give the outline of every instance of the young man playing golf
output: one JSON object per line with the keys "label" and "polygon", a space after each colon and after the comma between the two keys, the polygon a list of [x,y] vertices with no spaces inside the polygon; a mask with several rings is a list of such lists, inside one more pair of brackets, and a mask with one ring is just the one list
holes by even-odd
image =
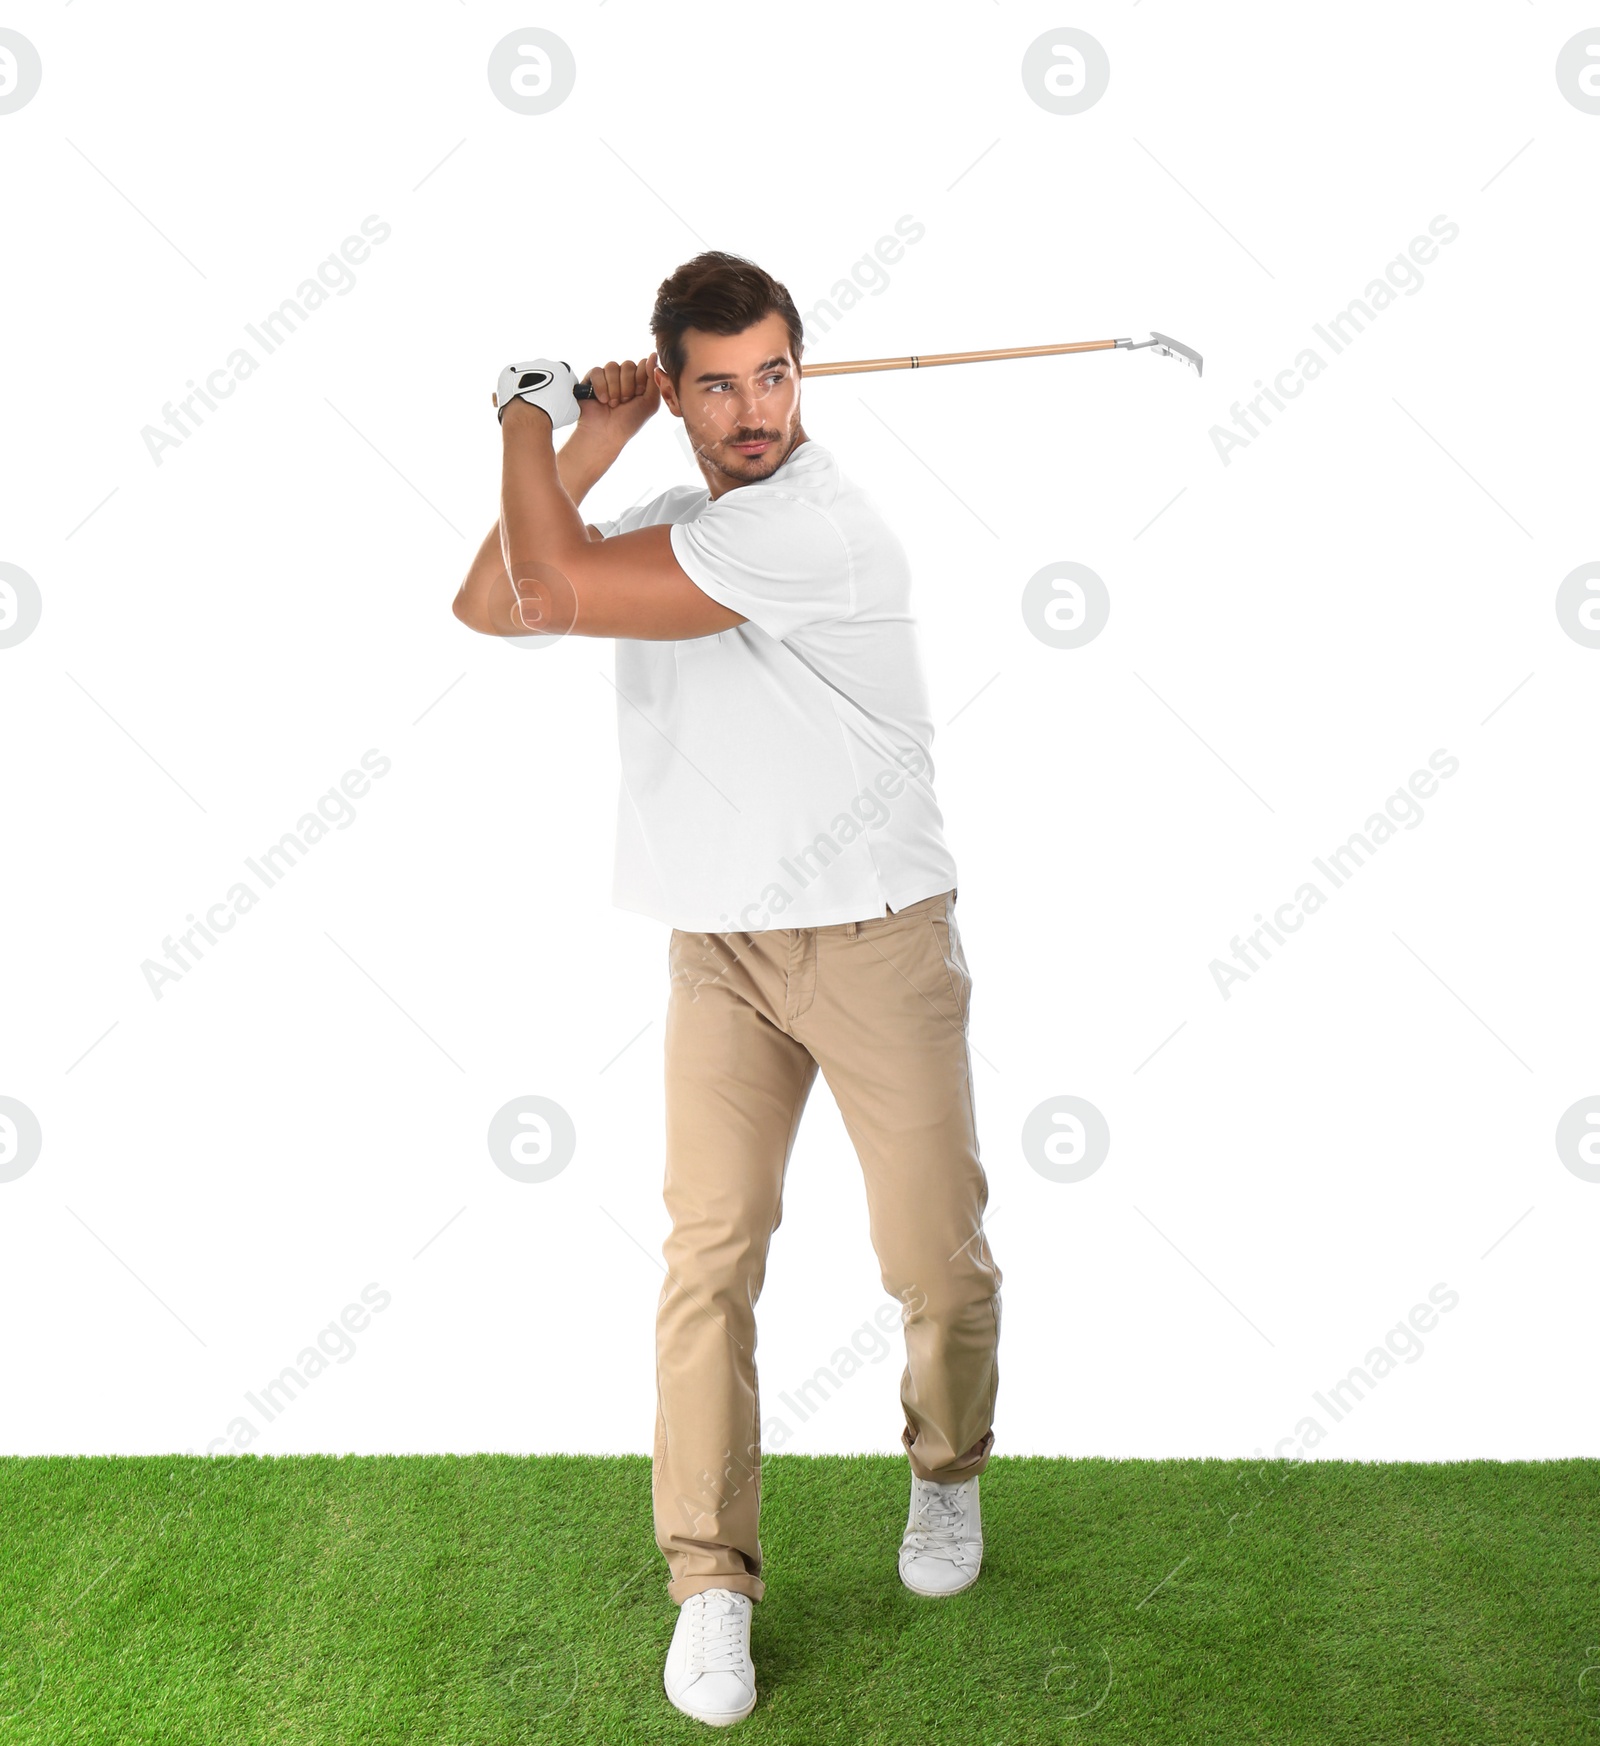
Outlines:
{"label": "young man playing golf", "polygon": [[[971,984],[955,918],[955,872],[932,787],[930,710],[911,611],[907,555],[872,503],[801,426],[801,321],[786,289],[750,262],[715,250],[691,260],[661,284],[651,322],[657,352],[589,371],[594,397],[578,403],[571,369],[550,358],[506,368],[497,393],[503,432],[502,508],[455,600],[456,617],[484,634],[614,637],[622,772],[614,892],[616,906],[670,923],[671,987],[665,1036],[667,1275],[658,1303],[654,1526],[679,1612],[663,1680],[675,1707],[714,1725],[740,1721],[756,1703],[749,1623],[765,1588],[758,1531],[761,1438],[754,1315],[798,1121],[820,1069],[860,1156],[883,1287],[901,1302],[907,1358],[900,1389],[912,1491],[898,1574],[916,1594],[947,1597],[976,1581],[982,1551],[978,1481],[992,1450],[1002,1276],[981,1227],[988,1194],[976,1136],[967,1030]],[[684,426],[706,484],[671,489],[615,521],[586,526],[576,506],[663,401]],[[558,453],[554,431],[578,425]]]}

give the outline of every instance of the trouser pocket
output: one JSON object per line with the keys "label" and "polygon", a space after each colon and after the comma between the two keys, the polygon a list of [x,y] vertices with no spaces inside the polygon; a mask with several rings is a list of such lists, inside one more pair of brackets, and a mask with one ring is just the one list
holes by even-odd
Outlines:
{"label": "trouser pocket", "polygon": [[952,915],[938,913],[929,918],[929,926],[938,948],[949,985],[956,1014],[964,1026],[970,1012],[971,979],[963,950],[958,927]]}

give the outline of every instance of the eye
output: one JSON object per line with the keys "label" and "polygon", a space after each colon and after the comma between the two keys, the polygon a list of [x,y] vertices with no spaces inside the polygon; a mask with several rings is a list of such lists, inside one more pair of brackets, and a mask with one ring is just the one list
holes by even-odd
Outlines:
{"label": "eye", "polygon": [[[769,383],[779,383],[785,379],[785,371],[770,372],[763,380]],[[726,388],[730,388],[732,384],[724,382],[719,382],[709,386],[708,393],[713,395]]]}

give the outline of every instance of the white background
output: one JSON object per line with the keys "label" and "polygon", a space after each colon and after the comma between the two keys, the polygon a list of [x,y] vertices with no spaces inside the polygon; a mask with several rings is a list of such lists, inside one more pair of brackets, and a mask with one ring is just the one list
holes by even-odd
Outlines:
{"label": "white background", "polygon": [[[1,1445],[15,1452],[216,1449],[241,1413],[259,1451],[649,1451],[660,1252],[666,926],[609,905],[617,774],[611,645],[577,639],[533,654],[467,632],[449,604],[498,498],[493,379],[507,358],[643,356],[656,283],[704,245],[747,253],[788,284],[803,312],[855,273],[866,293],[807,339],[814,361],[1170,331],[1205,353],[1204,380],[1146,352],[813,381],[805,426],[876,499],[910,551],[973,997],[971,1047],[1004,1305],[996,1454],[1250,1454],[1321,1418],[1320,1456],[1403,1458],[1595,1454],[1592,1342],[1600,1188],[1565,1168],[1553,1140],[1562,1111],[1599,1091],[1594,912],[1599,655],[1562,630],[1559,581],[1597,557],[1594,302],[1600,124],[1558,91],[1555,56],[1597,13],[1562,3],[1244,9],[1143,4],[668,9],[638,3],[121,8],[80,0],[7,9],[43,63],[39,95],[0,121],[5,327],[0,556],[38,584],[40,627],[0,656],[3,807],[0,1088],[40,1121],[39,1162],[0,1189]],[[778,1405],[883,1305],[857,1162],[820,1081],[800,1134],[760,1314],[763,1399],[802,1451],[899,1450],[899,1352],[867,1366],[804,1425]],[[372,749],[393,765],[337,829],[158,1000],[140,969]],[[1461,767],[1287,945],[1224,1000],[1209,969],[1440,749]],[[140,435],[375,213],[393,232],[335,295],[158,466]],[[1442,213],[1460,234],[1252,443],[1221,460],[1212,435]],[[484,1137],[496,1109],[534,1092],[571,1112],[578,1153],[554,1181],[520,1185],[495,1168]],[[1022,618],[1027,578],[1059,560],[1093,567],[1112,599],[1107,629],[1079,650],[1048,648]],[[571,46],[577,87],[547,115],[514,114],[485,76],[493,45],[534,22]],[[1084,113],[1050,114],[1022,85],[1027,44],[1066,23],[1105,45],[1110,89]],[[1105,1114],[1111,1153],[1086,1182],[1047,1181],[1022,1153],[1024,1118],[1067,1093]],[[1340,1425],[1313,1403],[1440,1281],[1461,1301]],[[245,1403],[372,1281],[393,1301],[273,1424]],[[585,503],[593,520],[697,475],[665,411]],[[926,231],[884,275],[864,262],[904,214]]]}

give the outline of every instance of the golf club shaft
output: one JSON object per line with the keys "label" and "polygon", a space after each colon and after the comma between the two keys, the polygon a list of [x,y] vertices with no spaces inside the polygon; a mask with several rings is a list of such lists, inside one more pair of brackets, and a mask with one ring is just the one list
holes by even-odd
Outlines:
{"label": "golf club shaft", "polygon": [[1118,343],[1113,339],[1016,348],[979,350],[814,364],[800,366],[802,376],[818,376],[1021,358],[1027,358],[1112,349]]}
{"label": "golf club shaft", "polygon": [[[1119,343],[1113,339],[1005,349],[989,349],[939,354],[910,355],[891,358],[844,361],[800,366],[800,374],[804,377],[925,367],[939,365],[1033,357],[1113,349]],[[581,400],[593,397],[592,386],[584,381],[575,389],[575,397]]]}

